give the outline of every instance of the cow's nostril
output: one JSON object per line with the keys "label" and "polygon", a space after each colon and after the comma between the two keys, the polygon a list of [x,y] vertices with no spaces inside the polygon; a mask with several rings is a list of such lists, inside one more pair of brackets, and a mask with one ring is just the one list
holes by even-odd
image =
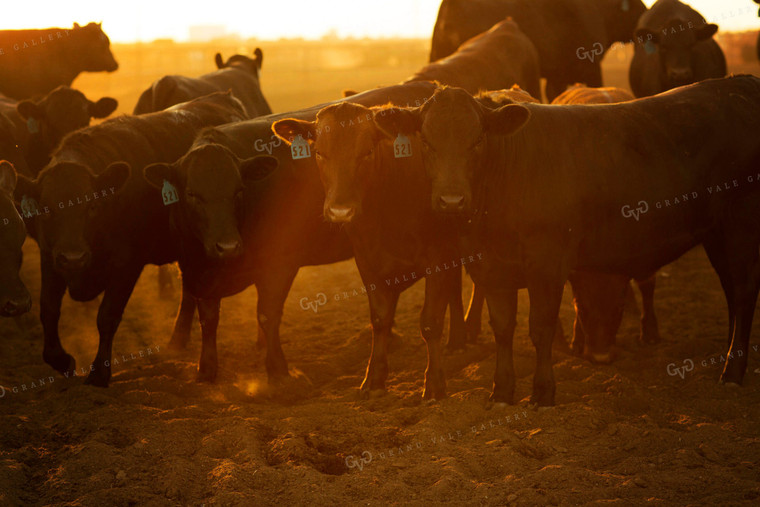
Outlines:
{"label": "cow's nostril", "polygon": [[18,310],[19,306],[16,302],[12,300],[8,300],[3,307],[4,312],[7,314],[14,314]]}
{"label": "cow's nostril", "polygon": [[353,217],[355,213],[355,209],[352,207],[329,207],[329,214],[332,219],[338,221],[349,221]]}
{"label": "cow's nostril", "polygon": [[463,208],[465,199],[463,195],[442,195],[439,200],[440,204],[443,209],[459,209]]}
{"label": "cow's nostril", "polygon": [[227,242],[218,242],[216,245],[217,252],[221,254],[231,254],[239,251],[240,247],[240,243],[237,241],[231,241]]}

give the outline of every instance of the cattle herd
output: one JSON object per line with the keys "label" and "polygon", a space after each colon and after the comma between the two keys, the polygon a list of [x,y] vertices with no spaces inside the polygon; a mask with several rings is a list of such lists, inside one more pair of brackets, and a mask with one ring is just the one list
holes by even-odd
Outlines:
{"label": "cattle herd", "polygon": [[[103,294],[96,320],[100,342],[85,383],[103,387],[109,385],[112,344],[127,302],[145,265],[179,263],[183,294],[170,345],[185,348],[197,309],[203,335],[197,380],[213,382],[218,372],[216,342],[221,300],[254,285],[258,291],[257,329],[270,383],[282,381],[290,374],[279,336],[284,304],[299,268],[355,258],[369,301],[373,346],[361,392],[386,389],[388,344],[400,293],[424,277],[426,286],[419,327],[428,351],[423,398],[439,399],[446,395],[442,343],[446,312],[451,314],[447,347],[453,352],[478,338],[484,302],[498,347],[492,401],[514,403],[515,375],[512,352],[519,289],[527,288],[530,298],[529,333],[537,354],[531,402],[541,407],[555,404],[552,346],[559,334],[558,312],[565,282],[571,282],[577,311],[571,350],[595,362],[608,362],[632,278],[642,292],[641,343],[654,344],[660,340],[653,304],[656,270],[702,244],[724,290],[729,310],[727,359],[720,381],[741,384],[746,370],[751,326],[760,282],[760,79],[748,75],[727,77],[725,56],[713,38],[718,28],[680,0],[659,0],[649,9],[639,0],[443,0],[433,34],[430,63],[404,82],[361,92],[302,110],[273,114],[260,89],[263,52],[214,59],[218,70],[196,78],[172,75],[156,80],[141,96],[133,112],[89,127],[90,119],[108,117],[118,105],[109,97],[93,101],[68,86],[80,72],[118,71],[101,25],[0,32],[0,234],[0,316],[15,317],[31,310],[32,298],[19,277],[25,236],[30,236],[40,245],[41,290],[39,312],[44,334],[43,360],[60,373],[76,369],[75,361],[62,346],[58,330],[63,294],[84,302]],[[600,58],[615,42],[634,44],[629,83],[633,92],[603,87]],[[475,282],[466,316],[462,299],[462,266]],[[164,291],[172,277],[162,270],[158,286]],[[261,155],[260,143],[269,143],[270,153]]]}

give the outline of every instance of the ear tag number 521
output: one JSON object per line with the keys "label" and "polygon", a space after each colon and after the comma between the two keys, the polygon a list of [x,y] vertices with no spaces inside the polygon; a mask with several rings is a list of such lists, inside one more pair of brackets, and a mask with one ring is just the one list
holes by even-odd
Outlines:
{"label": "ear tag number 521", "polygon": [[408,137],[407,137],[399,133],[394,142],[394,150],[395,158],[400,158],[411,157],[412,153],[411,142]]}
{"label": "ear tag number 521", "polygon": [[177,191],[175,187],[171,183],[166,180],[164,180],[162,191],[163,202],[165,206],[167,206],[178,202],[179,200]]}
{"label": "ear tag number 521", "polygon": [[310,147],[307,141],[303,139],[302,135],[299,134],[291,143],[291,153],[294,160],[306,158],[309,158],[311,155]]}

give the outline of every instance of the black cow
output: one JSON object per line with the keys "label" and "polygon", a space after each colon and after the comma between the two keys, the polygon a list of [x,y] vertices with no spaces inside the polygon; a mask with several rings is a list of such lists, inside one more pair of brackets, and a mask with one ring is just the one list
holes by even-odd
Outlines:
{"label": "black cow", "polygon": [[466,40],[487,30],[507,17],[512,17],[538,50],[541,76],[547,79],[546,94],[550,102],[568,86],[578,82],[596,87],[603,86],[600,62],[605,51],[615,42],[630,42],[638,17],[647,9],[640,0],[442,0],[433,34],[430,61],[435,61],[451,54]]}
{"label": "black cow", "polygon": [[[182,347],[187,343],[195,298],[213,316],[217,316],[220,298],[231,296],[254,284],[258,292],[258,315],[260,340],[267,344],[266,367],[270,383],[288,377],[288,366],[278,337],[284,302],[300,266],[327,264],[351,258],[354,254],[351,242],[343,229],[324,220],[322,213],[325,197],[314,155],[293,159],[293,151],[272,132],[272,125],[278,120],[290,117],[311,121],[327,103],[296,112],[268,116],[206,130],[196,141],[192,150],[176,163],[155,165],[145,169],[146,177],[157,186],[166,178],[180,190],[180,202],[171,209],[175,227],[175,237],[185,254],[179,260],[185,291],[172,338],[173,347]],[[426,81],[370,90],[340,101],[374,105],[390,103],[409,105],[421,104],[436,88]],[[216,353],[215,346],[217,317],[209,317],[202,326],[204,344],[199,372],[200,380],[212,380],[216,374]],[[241,188],[243,192],[242,214],[236,218],[230,205]],[[240,242],[231,229],[236,223],[239,227],[243,255],[236,255],[238,248],[225,248]],[[452,305],[452,321],[463,322],[463,310],[460,298],[458,308]],[[256,160],[257,155],[270,155],[276,159]],[[464,327],[459,326],[460,336],[452,339],[464,340]],[[228,258],[222,263],[216,258],[223,255]],[[222,245],[217,255],[217,244]]]}
{"label": "black cow", "polygon": [[531,400],[541,406],[554,405],[555,385],[551,362],[551,343],[565,281],[571,269],[617,273],[638,279],[651,273],[702,243],[721,281],[728,302],[730,347],[721,381],[741,384],[747,365],[750,331],[759,285],[760,205],[760,79],[750,76],[709,80],[650,98],[613,105],[507,105],[495,110],[486,108],[462,89],[442,88],[422,107],[409,110],[398,109],[379,124],[391,138],[401,131],[420,133],[423,156],[431,182],[431,206],[441,212],[467,216],[461,237],[469,249],[485,249],[483,262],[469,265],[475,282],[484,286],[498,348],[493,400],[512,402],[515,379],[511,348],[515,319],[515,285],[526,282],[531,300],[529,332],[538,354]]}
{"label": "black cow", "polygon": [[[242,104],[228,93],[216,93],[154,114],[118,117],[67,135],[54,153],[51,161],[34,181],[21,177],[15,193],[18,199],[34,199],[23,208],[41,251],[42,288],[40,315],[45,336],[44,361],[60,372],[75,370],[74,360],[61,346],[58,331],[61,301],[66,289],[74,300],[87,301],[104,292],[97,319],[100,341],[97,356],[90,368],[86,383],[98,386],[108,386],[111,373],[110,363],[113,338],[130,295],[144,266],[175,261],[178,255],[176,246],[170,239],[168,209],[162,204],[160,194],[142,178],[142,167],[155,162],[173,162],[186,152],[198,132],[204,127],[241,120],[246,117]],[[165,188],[170,202],[172,190]]]}
{"label": "black cow", "polygon": [[26,236],[24,223],[14,204],[13,195],[17,181],[17,174],[12,164],[4,160],[0,164],[0,316],[5,317],[17,316],[29,311],[32,304],[31,297],[27,289],[19,277],[19,273],[22,263],[22,247]]}
{"label": "black cow", "polygon": [[725,57],[720,47],[712,37],[719,30],[717,25],[708,23],[699,12],[678,0],[658,0],[639,20],[635,34],[637,42],[631,63],[629,77],[631,88],[635,96],[642,97],[656,94],[670,89],[706,79],[726,76],[727,70]]}
{"label": "black cow", "polygon": [[112,72],[118,69],[118,65],[110,49],[110,41],[101,28],[101,24],[90,23],[82,28],[75,23],[73,29],[53,28],[38,30],[0,30],[0,93],[17,100],[45,95],[60,85],[70,86],[74,79],[82,72]]}
{"label": "black cow", "polygon": [[513,20],[505,20],[496,24],[489,30],[466,41],[452,55],[428,64],[405,82],[426,80],[463,88],[474,94],[482,90],[497,90],[509,88],[516,84],[534,97],[541,98],[538,54],[535,47]]}
{"label": "black cow", "polygon": [[255,49],[253,58],[242,55],[234,55],[224,62],[221,55],[217,53],[214,60],[219,70],[194,78],[177,75],[170,75],[160,78],[142,93],[134,110],[134,114],[141,114],[159,111],[173,105],[217,91],[232,90],[233,95],[243,103],[250,118],[271,114],[271,110],[261,91],[259,78],[264,55],[260,48]]}
{"label": "black cow", "polygon": [[21,138],[27,137],[21,145],[24,151],[26,161],[32,176],[36,176],[39,172],[50,160],[50,155],[66,134],[88,126],[92,118],[106,118],[118,107],[118,101],[109,97],[104,97],[95,102],[89,101],[82,92],[61,85],[41,99],[33,100],[23,100],[16,105],[16,110],[23,122]]}

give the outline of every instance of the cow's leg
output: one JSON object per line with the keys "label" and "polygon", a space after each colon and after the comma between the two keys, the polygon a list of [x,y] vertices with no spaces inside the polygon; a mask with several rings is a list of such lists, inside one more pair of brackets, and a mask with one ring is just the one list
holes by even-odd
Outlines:
{"label": "cow's leg", "polygon": [[158,273],[157,280],[158,278],[159,297],[162,299],[171,299],[173,296],[173,278],[170,265],[166,264],[158,266]]}
{"label": "cow's leg", "polygon": [[120,323],[125,308],[142,271],[142,266],[137,267],[131,266],[120,270],[118,274],[105,291],[97,316],[97,326],[99,334],[99,344],[98,351],[88,376],[85,381],[86,384],[102,387],[108,387],[111,375],[111,365],[113,339]]}
{"label": "cow's leg", "polygon": [[555,382],[552,365],[552,342],[556,327],[565,282],[569,273],[568,261],[557,253],[568,249],[561,240],[553,241],[540,237],[527,238],[525,248],[526,253],[525,270],[530,301],[529,322],[529,335],[536,349],[537,362],[533,385],[532,403],[540,406],[553,406],[555,402]]}
{"label": "cow's leg", "polygon": [[44,339],[43,360],[60,373],[76,370],[76,364],[75,359],[63,349],[58,330],[62,300],[66,290],[65,280],[55,271],[52,259],[48,258],[45,254],[41,254],[41,284],[40,307],[40,317],[43,329]]}
{"label": "cow's leg", "polygon": [[198,382],[215,382],[218,370],[218,359],[216,342],[220,311],[220,299],[202,298],[196,299],[202,332],[202,347],[198,370],[197,379]]}
{"label": "cow's leg", "polygon": [[517,304],[517,289],[501,289],[488,292],[486,299],[488,306],[491,326],[497,346],[496,366],[494,375],[493,390],[490,400],[499,403],[514,404],[515,374],[513,360],[513,337],[516,324]]}
{"label": "cow's leg", "polygon": [[446,384],[442,361],[440,344],[444,321],[447,301],[454,289],[459,289],[459,297],[461,305],[461,274],[460,270],[455,270],[455,274],[449,273],[439,276],[431,276],[426,278],[425,287],[425,299],[420,318],[421,335],[427,345],[428,359],[425,375],[425,386],[423,394],[423,399],[443,399],[446,395]]}
{"label": "cow's leg", "polygon": [[284,304],[298,269],[271,269],[260,278],[256,284],[258,294],[257,313],[260,337],[262,333],[266,344],[266,355],[265,362],[269,383],[276,383],[289,377],[288,367],[281,343],[279,333]]}
{"label": "cow's leg", "polygon": [[482,329],[482,315],[485,298],[485,291],[478,285],[473,283],[473,288],[467,312],[465,319],[469,344],[470,343],[476,343],[479,335]]}
{"label": "cow's leg", "polygon": [[183,286],[180,305],[169,344],[169,348],[176,350],[182,350],[186,348],[189,341],[196,307],[196,299],[184,287],[184,281]]}
{"label": "cow's leg", "polygon": [[400,292],[378,287],[378,289],[368,293],[372,327],[372,349],[364,380],[361,385],[361,391],[384,390],[388,373],[387,354],[387,348],[391,333],[396,307]]}
{"label": "cow's leg", "polygon": [[726,234],[726,250],[730,256],[730,277],[733,287],[733,298],[735,307],[735,327],[726,362],[721,377],[721,382],[741,384],[747,367],[749,351],[749,341],[754,313],[760,288],[760,257],[758,253],[758,239],[755,235],[757,223],[749,223],[750,229],[745,228],[736,223],[731,223]]}
{"label": "cow's leg", "polygon": [[728,310],[728,323],[727,348],[730,347],[733,339],[736,320],[736,309],[734,299],[734,285],[730,275],[730,264],[728,259],[726,250],[722,242],[722,237],[718,236],[714,236],[704,243],[704,248],[710,262],[719,277],[720,282],[727,302]]}
{"label": "cow's leg", "polygon": [[462,301],[462,275],[461,268],[453,270],[458,274],[458,279],[452,281],[447,288],[448,296],[448,304],[450,311],[450,321],[449,338],[447,348],[451,351],[464,349],[467,341],[467,331],[465,325],[464,311]]}
{"label": "cow's leg", "polygon": [[636,280],[642,299],[642,309],[639,342],[646,344],[655,344],[660,342],[661,338],[659,334],[658,325],[654,309],[654,294],[656,283],[656,272],[650,276],[641,280]]}

